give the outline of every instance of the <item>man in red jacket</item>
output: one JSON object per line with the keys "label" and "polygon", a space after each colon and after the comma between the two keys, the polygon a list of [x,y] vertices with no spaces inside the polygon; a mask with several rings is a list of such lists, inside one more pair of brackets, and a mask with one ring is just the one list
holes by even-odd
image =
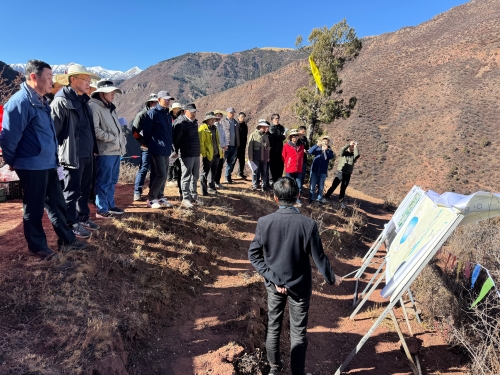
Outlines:
{"label": "man in red jacket", "polygon": [[[305,149],[304,148],[304,144],[299,140],[300,136],[299,132],[295,129],[290,132],[289,137],[289,141],[284,145],[282,153],[283,162],[284,162],[286,176],[293,178],[296,182],[299,188],[299,193],[301,189],[301,181]],[[298,197],[296,205],[301,208],[300,196]]]}

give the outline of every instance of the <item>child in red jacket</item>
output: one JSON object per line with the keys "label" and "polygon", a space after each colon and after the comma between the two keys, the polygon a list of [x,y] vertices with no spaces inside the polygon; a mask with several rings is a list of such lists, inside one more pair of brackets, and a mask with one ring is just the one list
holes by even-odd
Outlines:
{"label": "child in red jacket", "polygon": [[[304,156],[305,149],[303,144],[299,141],[300,135],[296,129],[292,129],[288,137],[289,141],[284,145],[282,153],[282,158],[285,166],[285,170],[286,176],[293,178],[296,181],[300,192],[301,186],[301,179]],[[297,200],[297,206],[301,207],[300,196]]]}

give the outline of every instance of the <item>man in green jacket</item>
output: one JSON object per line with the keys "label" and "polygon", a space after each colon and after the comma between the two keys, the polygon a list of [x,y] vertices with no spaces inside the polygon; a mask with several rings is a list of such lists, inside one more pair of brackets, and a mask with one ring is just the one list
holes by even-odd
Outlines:
{"label": "man in green jacket", "polygon": [[215,185],[215,178],[222,153],[217,127],[214,125],[218,117],[212,112],[208,112],[205,117],[201,126],[199,127],[198,132],[200,143],[200,150],[202,158],[202,164],[200,174],[200,181],[203,196],[208,196],[209,193],[216,194],[217,192]]}
{"label": "man in green jacket", "polygon": [[325,199],[329,199],[339,184],[341,184],[340,192],[338,199],[341,204],[341,208],[345,208],[345,204],[343,202],[345,194],[346,189],[350,181],[351,175],[353,171],[354,165],[357,160],[360,156],[359,151],[357,146],[357,142],[351,141],[350,143],[342,147],[339,153],[339,157],[340,159],[337,168],[338,170],[332,183],[332,186],[330,187],[325,195]]}

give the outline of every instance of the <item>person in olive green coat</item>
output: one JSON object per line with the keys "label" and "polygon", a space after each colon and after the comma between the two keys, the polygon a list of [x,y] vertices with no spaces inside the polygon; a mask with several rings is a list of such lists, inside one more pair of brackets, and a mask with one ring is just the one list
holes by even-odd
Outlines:
{"label": "person in olive green coat", "polygon": [[208,112],[205,117],[201,126],[199,127],[198,132],[200,143],[200,150],[202,158],[202,162],[200,170],[200,182],[202,189],[202,195],[206,196],[210,193],[214,194],[218,193],[215,187],[215,177],[222,153],[222,149],[220,145],[218,130],[215,124],[217,117],[213,112]]}
{"label": "person in olive green coat", "polygon": [[339,184],[341,184],[340,192],[338,199],[344,209],[345,206],[343,202],[345,194],[346,189],[350,181],[350,178],[353,171],[354,165],[360,156],[359,151],[357,146],[357,142],[351,141],[350,143],[342,147],[339,153],[339,157],[340,159],[337,168],[337,173],[332,183],[332,186],[330,187],[325,195],[325,199],[329,199]]}

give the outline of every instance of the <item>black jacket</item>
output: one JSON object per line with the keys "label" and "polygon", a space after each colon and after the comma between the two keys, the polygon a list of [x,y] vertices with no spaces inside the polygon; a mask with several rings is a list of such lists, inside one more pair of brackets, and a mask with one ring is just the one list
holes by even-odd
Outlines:
{"label": "black jacket", "polygon": [[173,141],[174,149],[179,152],[181,157],[188,157],[195,156],[199,157],[201,152],[200,149],[200,142],[198,132],[198,124],[197,120],[190,121],[185,115],[180,115],[174,123],[173,132]]}
{"label": "black jacket", "polygon": [[285,132],[285,128],[280,124],[276,125],[271,125],[269,129],[269,137],[271,149],[271,154],[279,154],[281,158],[281,156],[283,147],[283,142],[286,138],[284,134]]}
{"label": "black jacket", "polygon": [[248,251],[250,261],[259,273],[265,278],[267,286],[275,287],[272,285],[285,286],[292,297],[306,298],[312,294],[312,276],[309,256],[311,255],[316,265],[329,284],[335,283],[335,277],[327,257],[324,252],[317,225],[315,221],[303,215],[295,208],[281,208],[272,214],[262,217],[258,221],[255,236]]}
{"label": "black jacket", "polygon": [[248,125],[244,122],[240,122],[239,125],[240,145],[239,147],[245,149],[246,149],[248,137]]}

